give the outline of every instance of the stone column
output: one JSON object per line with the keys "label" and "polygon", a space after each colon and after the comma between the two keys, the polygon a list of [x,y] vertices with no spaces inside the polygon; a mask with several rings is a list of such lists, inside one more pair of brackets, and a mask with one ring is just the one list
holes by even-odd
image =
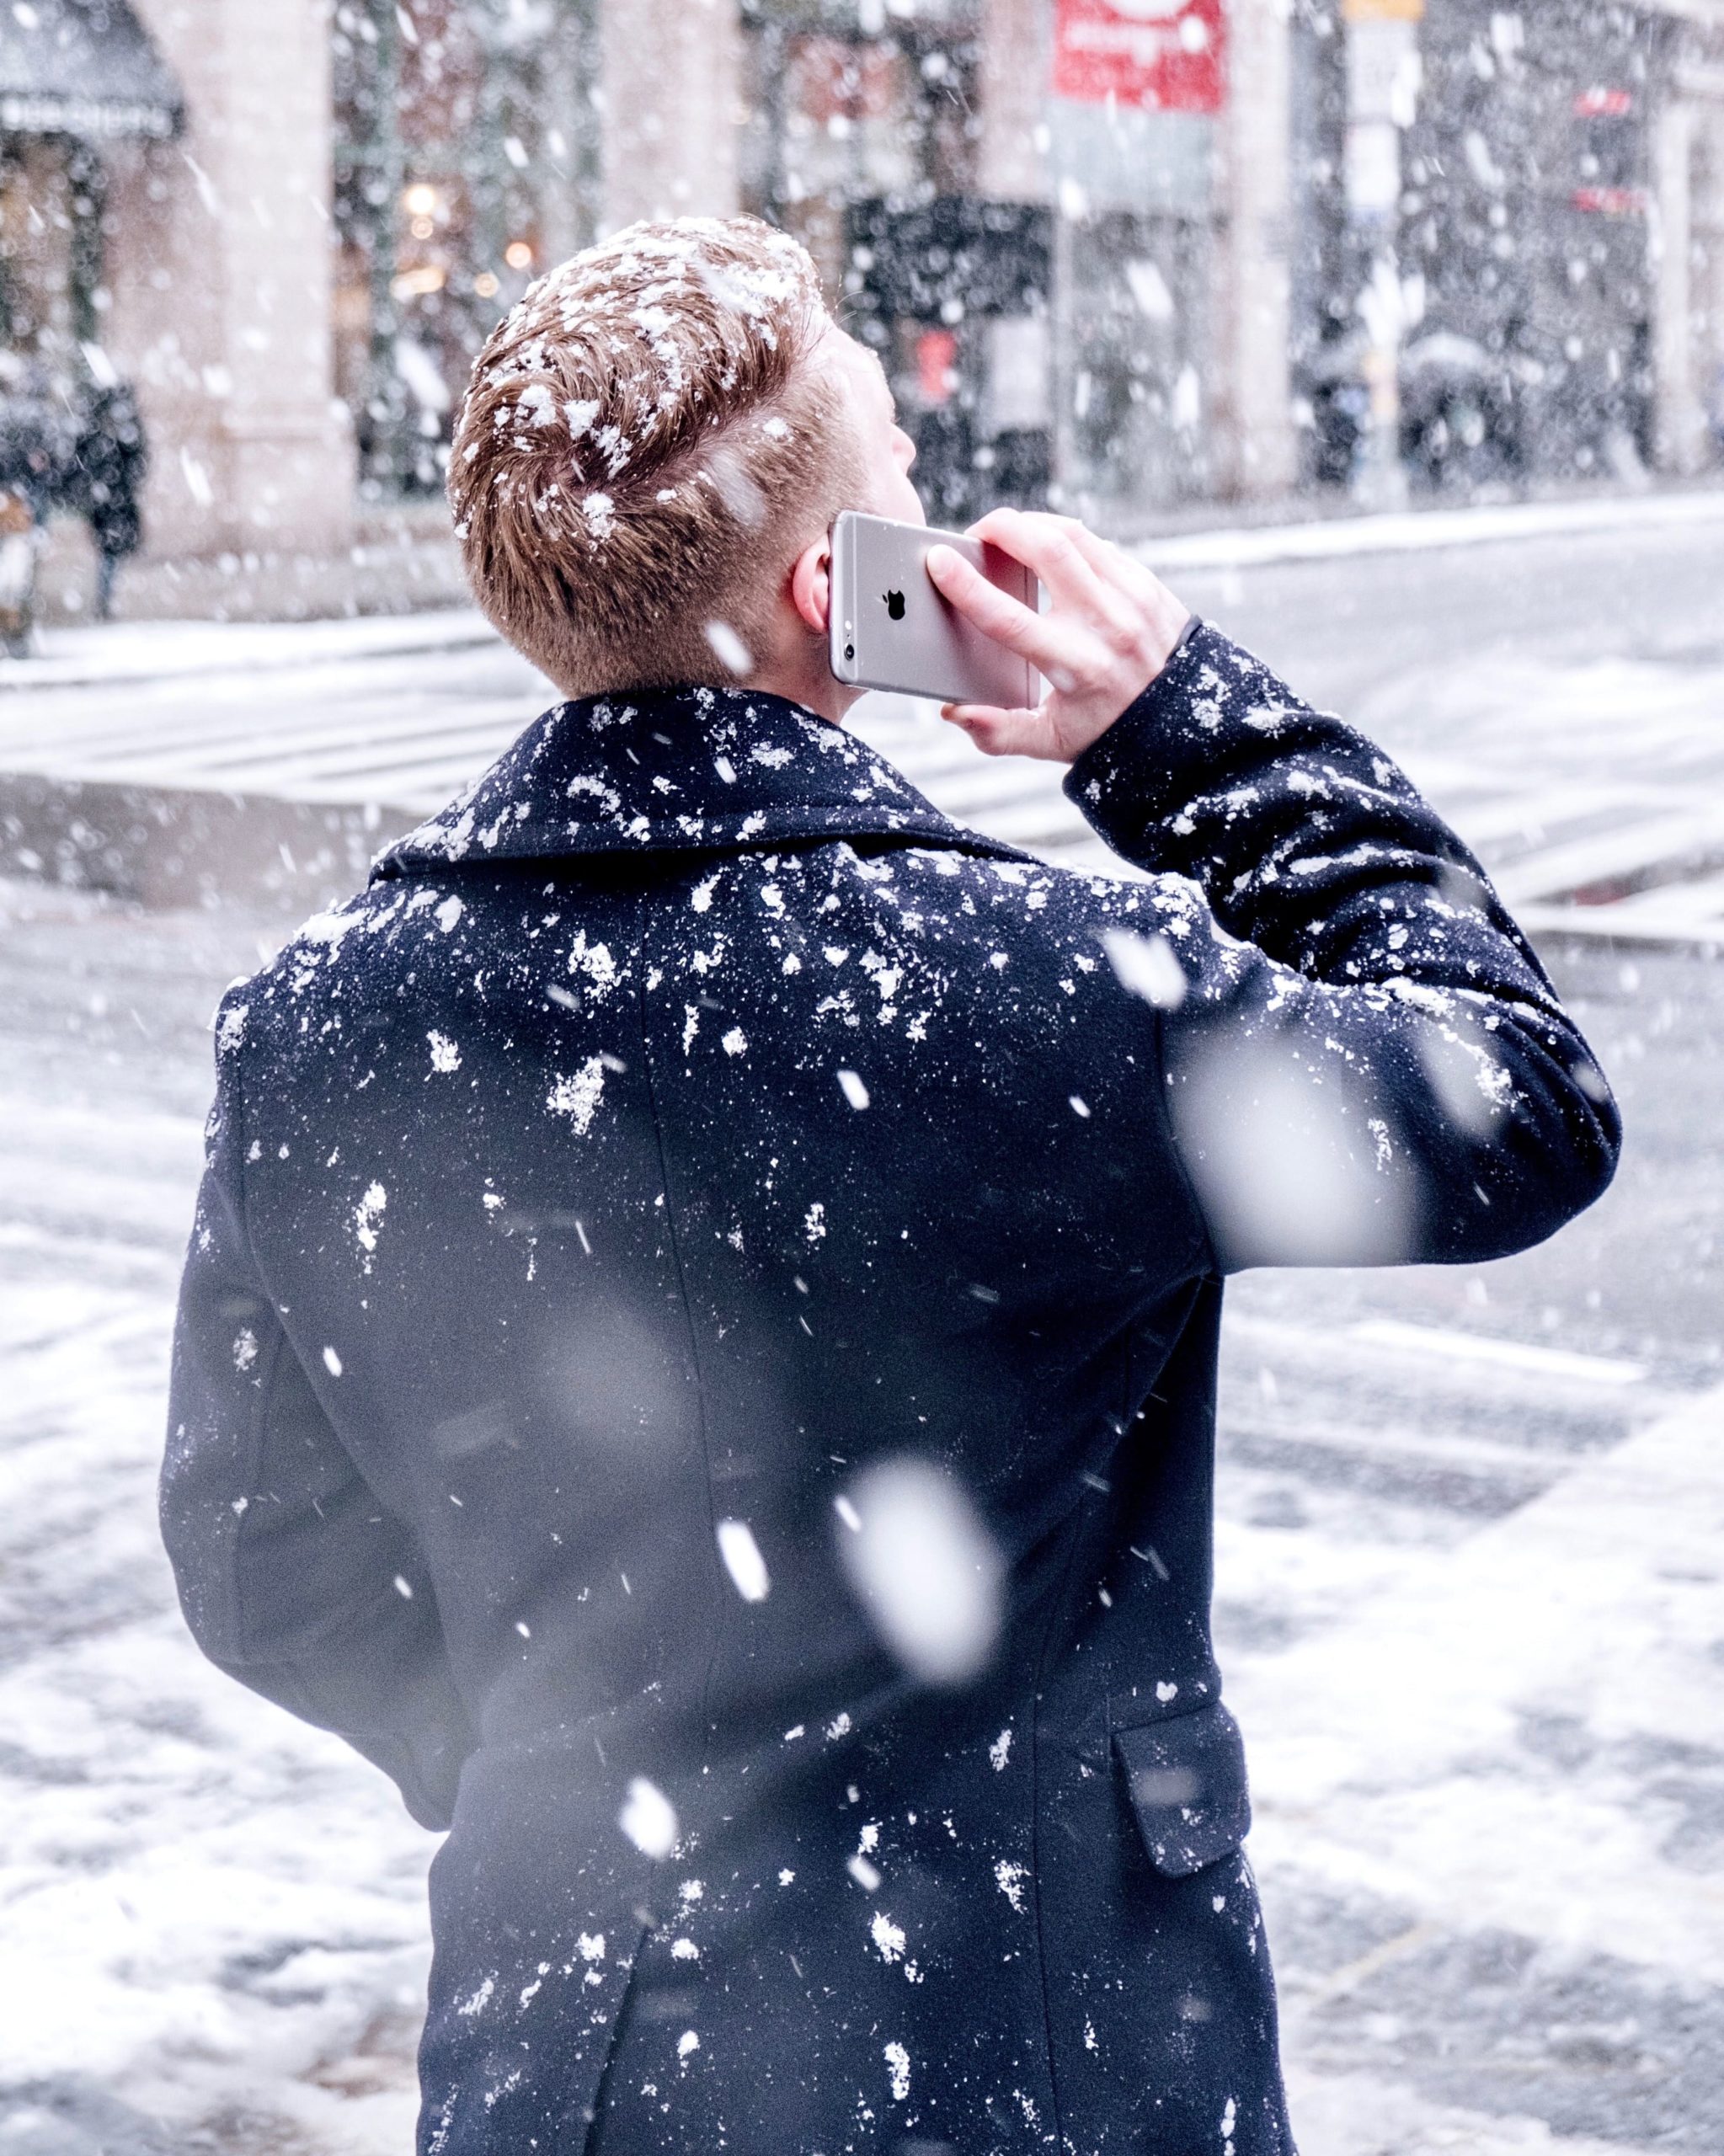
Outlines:
{"label": "stone column", "polygon": [[1049,191],[1047,170],[1049,58],[1044,45],[1045,0],[983,0],[980,19],[979,89],[982,133],[978,153],[978,184],[983,195],[1007,200],[1038,201]]}
{"label": "stone column", "polygon": [[1705,459],[1705,415],[1695,367],[1693,210],[1694,114],[1684,100],[1673,97],[1657,113],[1652,127],[1652,162],[1656,216],[1653,251],[1654,456],[1659,468],[1684,476],[1700,469]]}
{"label": "stone column", "polygon": [[594,93],[600,97],[597,0],[560,0],[544,50],[542,76],[547,121],[548,181],[542,181],[539,205],[546,265],[558,264],[592,243],[600,209],[600,189],[602,138]]}
{"label": "stone column", "polygon": [[739,171],[740,28],[736,0],[600,0],[602,82],[601,236],[638,219],[686,215],[732,216],[739,207]]}
{"label": "stone column", "polygon": [[1217,252],[1217,485],[1223,494],[1246,499],[1278,496],[1292,489],[1296,472],[1296,443],[1291,414],[1289,369],[1290,66],[1288,12],[1283,0],[1236,0],[1229,17],[1228,99],[1221,120],[1222,216]]}
{"label": "stone column", "polygon": [[137,0],[138,13],[184,88],[189,124],[181,141],[115,156],[109,255],[113,299],[103,334],[116,366],[137,383],[154,456],[146,508],[148,552],[156,558],[340,550],[352,542],[356,477],[350,421],[334,398],[332,360],[331,99],[327,8],[323,1]]}

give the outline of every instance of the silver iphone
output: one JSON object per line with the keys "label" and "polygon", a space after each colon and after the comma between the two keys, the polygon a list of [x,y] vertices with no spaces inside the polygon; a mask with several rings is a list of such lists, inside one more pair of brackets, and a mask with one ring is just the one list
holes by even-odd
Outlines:
{"label": "silver iphone", "polygon": [[926,571],[925,557],[936,543],[950,546],[1012,597],[1034,612],[1039,606],[1039,584],[1033,572],[997,547],[954,532],[845,510],[831,527],[831,602],[828,625],[830,671],[841,682],[952,702],[1032,709],[1040,702],[1041,678],[1029,663],[976,629],[947,602]]}

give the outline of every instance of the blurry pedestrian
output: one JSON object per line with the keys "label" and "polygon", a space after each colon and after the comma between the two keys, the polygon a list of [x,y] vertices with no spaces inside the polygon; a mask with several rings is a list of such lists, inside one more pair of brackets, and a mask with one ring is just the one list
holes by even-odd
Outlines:
{"label": "blurry pedestrian", "polygon": [[382,1764],[442,1844],[430,1875],[435,1955],[421,2057],[421,2156],[1033,2148],[1287,2156],[1273,1983],[1250,1867],[1243,1753],[1209,1646],[1210,1485],[1222,1277],[1263,1262],[1478,1262],[1548,1235],[1609,1181],[1618,1123],[1598,1068],[1476,862],[1387,758],[1188,611],[1138,562],[1064,518],[998,510],[977,528],[1037,573],[1052,604],[1037,615],[937,548],[928,569],[949,601],[1052,684],[1038,710],[947,707],[980,749],[1066,763],[1068,793],[1141,879],[1074,874],[953,825],[842,726],[855,696],[827,669],[830,520],[845,507],[917,521],[908,442],[876,358],[831,323],[802,249],[755,220],[632,226],[535,286],[482,354],[456,436],[451,491],[477,595],[568,697],[221,1007],[208,1166],[183,1289],[162,1516],[189,1623],[222,1667]]}
{"label": "blurry pedestrian", "polygon": [[141,415],[131,386],[122,381],[99,382],[85,392],[82,405],[72,503],[88,520],[98,552],[98,616],[104,622],[110,618],[118,567],[141,545],[141,493],[148,467],[148,453]]}
{"label": "blurry pedestrian", "polygon": [[149,463],[142,419],[131,385],[110,375],[76,382],[54,378],[40,361],[0,353],[0,635],[13,656],[28,650],[33,632],[36,568],[47,519],[56,511],[69,511],[88,520],[98,553],[98,617],[109,619],[118,568],[141,543],[141,491]]}
{"label": "blurry pedestrian", "polygon": [[27,656],[34,637],[36,574],[45,518],[63,489],[72,452],[72,426],[63,399],[56,397],[45,369],[38,360],[0,350],[0,638],[8,656]]}
{"label": "blurry pedestrian", "polygon": [[39,539],[35,517],[29,499],[20,488],[0,488],[0,644],[9,657],[25,657],[30,649],[34,627],[35,590]]}

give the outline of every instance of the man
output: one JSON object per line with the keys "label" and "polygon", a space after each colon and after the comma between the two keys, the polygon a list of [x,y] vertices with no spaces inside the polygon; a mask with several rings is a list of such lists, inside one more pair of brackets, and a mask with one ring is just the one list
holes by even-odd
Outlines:
{"label": "man", "polygon": [[1052,2149],[1247,2156],[1289,2151],[1268,1954],[1248,1866],[1243,1757],[1208,1643],[1212,1433],[1221,1275],[1246,1264],[1484,1259],[1547,1235],[1608,1182],[1618,1130],[1603,1080],[1476,863],[1379,751],[1300,701],[1122,553],[1065,520],[1001,512],[981,527],[1043,579],[1052,605],[1038,616],[937,552],[941,589],[1054,685],[1038,712],[947,708],[983,749],[1069,761],[1068,792],[1142,878],[1072,875],[953,825],[841,725],[853,696],[825,668],[829,524],[842,506],[920,516],[883,376],[826,316],[802,250],[742,218],[632,227],[536,286],[481,356],[455,443],[451,491],[480,601],[567,695],[455,804],[385,853],[365,894],[318,920],[222,1007],[208,1171],[184,1289],[163,1516],[190,1625],[223,1668],[382,1764],[424,1825],[451,1830],[431,1868],[435,1959],[422,2056],[422,2156]]}

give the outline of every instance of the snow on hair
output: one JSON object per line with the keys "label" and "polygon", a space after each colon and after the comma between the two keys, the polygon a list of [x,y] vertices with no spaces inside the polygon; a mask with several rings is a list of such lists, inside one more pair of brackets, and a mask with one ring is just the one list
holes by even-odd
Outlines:
{"label": "snow on hair", "polygon": [[763,650],[778,575],[860,488],[860,440],[829,380],[802,365],[828,319],[813,262],[798,243],[751,216],[643,221],[627,227],[539,279],[494,332],[477,362],[454,435],[448,489],[469,577],[479,602],[498,628],[570,696],[672,681],[729,681],[707,632],[715,618],[732,625],[743,646]]}

